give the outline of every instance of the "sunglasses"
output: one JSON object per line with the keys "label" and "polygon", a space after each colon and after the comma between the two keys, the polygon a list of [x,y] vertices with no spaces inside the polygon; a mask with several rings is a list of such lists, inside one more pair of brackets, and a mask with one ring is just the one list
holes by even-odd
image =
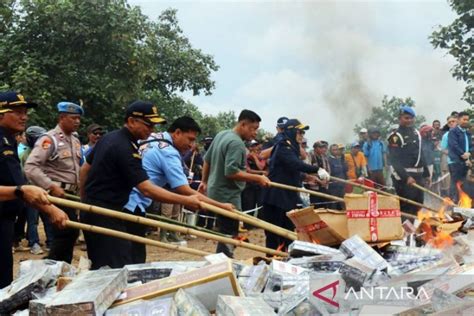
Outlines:
{"label": "sunglasses", "polygon": [[98,131],[91,133],[96,136],[101,136],[105,134],[103,131]]}

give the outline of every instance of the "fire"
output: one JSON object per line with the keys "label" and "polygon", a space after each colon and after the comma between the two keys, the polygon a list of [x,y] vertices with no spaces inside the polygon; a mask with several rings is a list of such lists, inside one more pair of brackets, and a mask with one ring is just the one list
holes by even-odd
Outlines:
{"label": "fire", "polygon": [[459,206],[463,208],[471,208],[472,206],[472,200],[469,196],[469,195],[464,192],[461,187],[461,181],[458,181],[456,185],[458,191],[459,197]]}
{"label": "fire", "polygon": [[436,214],[430,211],[422,209],[418,213],[418,220],[421,222],[417,230],[422,233],[419,235],[425,244],[435,248],[442,249],[450,246],[454,244],[454,240],[448,232],[443,231],[442,224],[446,218],[445,211],[445,205]]}
{"label": "fire", "polygon": [[438,231],[435,237],[428,241],[428,244],[436,248],[441,249],[451,246],[454,242],[453,238],[447,233],[442,231]]}

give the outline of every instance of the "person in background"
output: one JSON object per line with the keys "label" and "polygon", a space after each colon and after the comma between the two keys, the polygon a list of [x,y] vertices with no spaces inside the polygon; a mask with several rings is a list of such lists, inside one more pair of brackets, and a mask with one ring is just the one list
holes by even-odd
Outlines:
{"label": "person in background", "polygon": [[368,130],[366,128],[362,128],[359,132],[359,139],[358,141],[361,149],[362,149],[365,142],[369,139]]}
{"label": "person in background", "polygon": [[269,159],[271,155],[272,149],[275,144],[279,142],[279,140],[283,137],[282,133],[285,125],[288,121],[287,117],[283,116],[278,119],[276,125],[276,133],[275,137],[274,137],[263,144],[262,149],[260,156],[264,159]]}
{"label": "person in background", "polygon": [[[267,175],[266,168],[266,161],[260,157],[261,147],[258,141],[254,140],[248,142],[248,152],[246,162],[246,169],[248,173],[261,174]],[[245,188],[242,192],[241,196],[242,204],[242,211],[246,211],[254,209],[261,206],[262,202],[262,191],[261,186],[251,182],[247,182]],[[251,226],[247,224],[243,224],[245,228],[251,228]],[[254,216],[258,214],[254,212],[248,214]]]}
{"label": "person in background", "polygon": [[202,157],[206,156],[205,155],[212,143],[214,138],[211,136],[206,136],[205,138],[204,136],[202,143],[203,141],[203,148],[201,154]]}
{"label": "person in background", "polygon": [[429,170],[430,178],[431,179],[433,178],[434,158],[434,153],[435,147],[433,141],[433,129],[430,125],[425,125],[420,128],[421,142],[422,146],[421,148],[424,161]]}
{"label": "person in background", "polygon": [[456,127],[458,123],[458,118],[450,115],[447,119],[447,125],[449,129],[443,134],[440,145],[441,151],[441,166],[442,178],[440,191],[442,196],[448,196],[452,199],[455,193],[452,189],[451,182],[450,165],[454,162],[449,158],[448,143],[448,139],[449,131]]}
{"label": "person in background", "polygon": [[458,196],[457,187],[458,182],[463,182],[466,178],[468,169],[473,166],[470,159],[472,146],[471,141],[471,135],[469,131],[470,123],[469,113],[465,112],[460,112],[458,115],[458,123],[457,127],[450,130],[448,136],[448,155],[452,162],[450,166],[452,191],[454,194],[452,198],[454,202],[458,202]]}
{"label": "person in background", "polygon": [[387,165],[387,150],[385,145],[380,139],[380,130],[377,128],[371,128],[369,131],[369,138],[362,147],[362,150],[365,156],[368,163],[368,171],[369,179],[374,182],[377,187],[382,188],[385,186],[384,169]]}
{"label": "person in background", "polygon": [[441,194],[441,181],[440,181],[442,174],[441,162],[442,158],[442,152],[440,144],[440,139],[437,137],[433,137],[432,140],[434,145],[433,158],[433,172],[431,180],[432,183],[431,190],[439,195]]}
{"label": "person in background", "polygon": [[18,144],[18,155],[20,156],[23,152],[25,150],[28,148],[25,132],[21,132],[23,133],[19,133],[16,137],[16,140]]}
{"label": "person in background", "polygon": [[[329,155],[328,157],[331,173],[330,175],[342,179],[346,179],[346,173],[347,169],[345,161],[341,159],[342,155],[341,151],[337,144],[332,144],[329,149]],[[328,194],[340,197],[344,197],[345,189],[345,184],[336,181],[332,181],[329,183]],[[340,210],[344,207],[342,202],[337,202],[332,205],[328,205],[328,207]]]}
{"label": "person in background", "polygon": [[[346,175],[348,180],[355,181],[357,180],[362,181],[364,177],[368,177],[367,166],[365,155],[361,152],[361,148],[359,142],[354,142],[351,146],[350,152],[345,154],[345,159],[347,166],[347,171]],[[346,193],[352,193],[353,188],[350,184],[346,188]]]}
{"label": "person in background", "polygon": [[103,127],[97,124],[93,123],[94,124],[89,125],[86,130],[87,133],[88,143],[82,146],[83,154],[85,156],[87,156],[92,149],[99,140],[104,134],[105,133]]}
{"label": "person in background", "polygon": [[432,133],[433,137],[435,137],[439,139],[441,139],[443,133],[441,129],[441,122],[438,120],[434,120],[432,124],[433,131]]}
{"label": "person in background", "polygon": [[[37,226],[39,217],[41,217],[43,224],[46,237],[46,248],[49,252],[53,238],[53,234],[52,225],[43,213],[39,213],[36,209],[26,204],[25,208],[27,221],[27,231],[28,247],[30,247],[30,253],[37,255],[44,253],[40,245],[40,243]],[[47,130],[39,126],[31,126],[26,129],[25,135],[26,139],[27,147],[20,156],[20,162],[23,168],[26,161],[38,138],[46,134]]]}
{"label": "person in background", "polygon": [[[327,153],[328,151],[328,143],[325,141],[318,141],[313,144],[313,150],[310,154],[311,160],[311,165],[316,166],[327,171],[330,175],[331,171]],[[309,189],[322,193],[328,194],[328,189],[329,187],[328,180],[322,179],[316,177],[313,182],[307,185]],[[321,207],[325,207],[327,203],[331,203],[332,201],[318,196],[310,195],[310,202],[317,205]]]}

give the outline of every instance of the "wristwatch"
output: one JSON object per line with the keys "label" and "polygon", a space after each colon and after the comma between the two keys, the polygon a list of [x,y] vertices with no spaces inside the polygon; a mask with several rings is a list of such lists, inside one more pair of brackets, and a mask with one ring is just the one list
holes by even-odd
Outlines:
{"label": "wristwatch", "polygon": [[20,185],[16,186],[16,187],[14,191],[14,195],[19,199],[23,199],[24,195],[24,190],[23,192],[22,187],[23,186]]}

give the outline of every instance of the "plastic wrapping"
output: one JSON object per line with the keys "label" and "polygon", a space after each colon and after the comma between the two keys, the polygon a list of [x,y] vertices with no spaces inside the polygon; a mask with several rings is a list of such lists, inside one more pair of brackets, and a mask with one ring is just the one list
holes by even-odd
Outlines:
{"label": "plastic wrapping", "polygon": [[288,248],[288,251],[291,257],[295,258],[296,257],[306,256],[323,255],[333,255],[342,253],[339,250],[322,245],[320,245],[303,241],[298,241],[298,240],[291,243]]}
{"label": "plastic wrapping", "polygon": [[218,299],[216,311],[216,316],[246,316],[263,315],[267,316],[276,315],[273,310],[262,298],[244,297],[228,296],[220,295]]}
{"label": "plastic wrapping", "polygon": [[178,316],[211,316],[211,315],[205,306],[193,295],[182,289],[180,289],[175,293],[174,299],[178,312]]}
{"label": "plastic wrapping", "polygon": [[29,260],[23,262],[20,266],[20,272],[18,278],[12,282],[13,283],[0,291],[0,313],[10,313],[21,307],[26,306],[30,300],[36,298],[35,294],[39,295],[47,290],[47,287],[54,286],[58,277],[64,274],[67,275],[73,275],[74,271],[71,266],[63,262],[58,262],[51,260]]}
{"label": "plastic wrapping", "polygon": [[339,270],[343,262],[347,257],[341,253],[336,255],[323,255],[311,257],[307,257],[292,259],[287,262],[300,267],[302,267],[314,272],[324,272],[331,273]]}
{"label": "plastic wrapping", "polygon": [[262,292],[267,282],[268,277],[269,273],[269,268],[262,260],[258,265],[254,266],[247,266],[243,268],[239,275],[238,279],[241,287],[245,294],[245,295],[249,296],[256,295]]}
{"label": "plastic wrapping", "polygon": [[127,269],[117,269],[111,270],[104,269],[85,272],[77,277],[61,291],[56,293],[49,302],[45,306],[47,315],[63,315],[67,314],[76,315],[81,315],[85,314],[92,315],[102,315],[109,307],[126,286],[128,273]]}
{"label": "plastic wrapping", "polygon": [[343,253],[348,257],[355,257],[376,269],[387,269],[391,266],[385,261],[383,257],[379,254],[356,234],[350,238],[344,241],[341,245],[339,250]]}

